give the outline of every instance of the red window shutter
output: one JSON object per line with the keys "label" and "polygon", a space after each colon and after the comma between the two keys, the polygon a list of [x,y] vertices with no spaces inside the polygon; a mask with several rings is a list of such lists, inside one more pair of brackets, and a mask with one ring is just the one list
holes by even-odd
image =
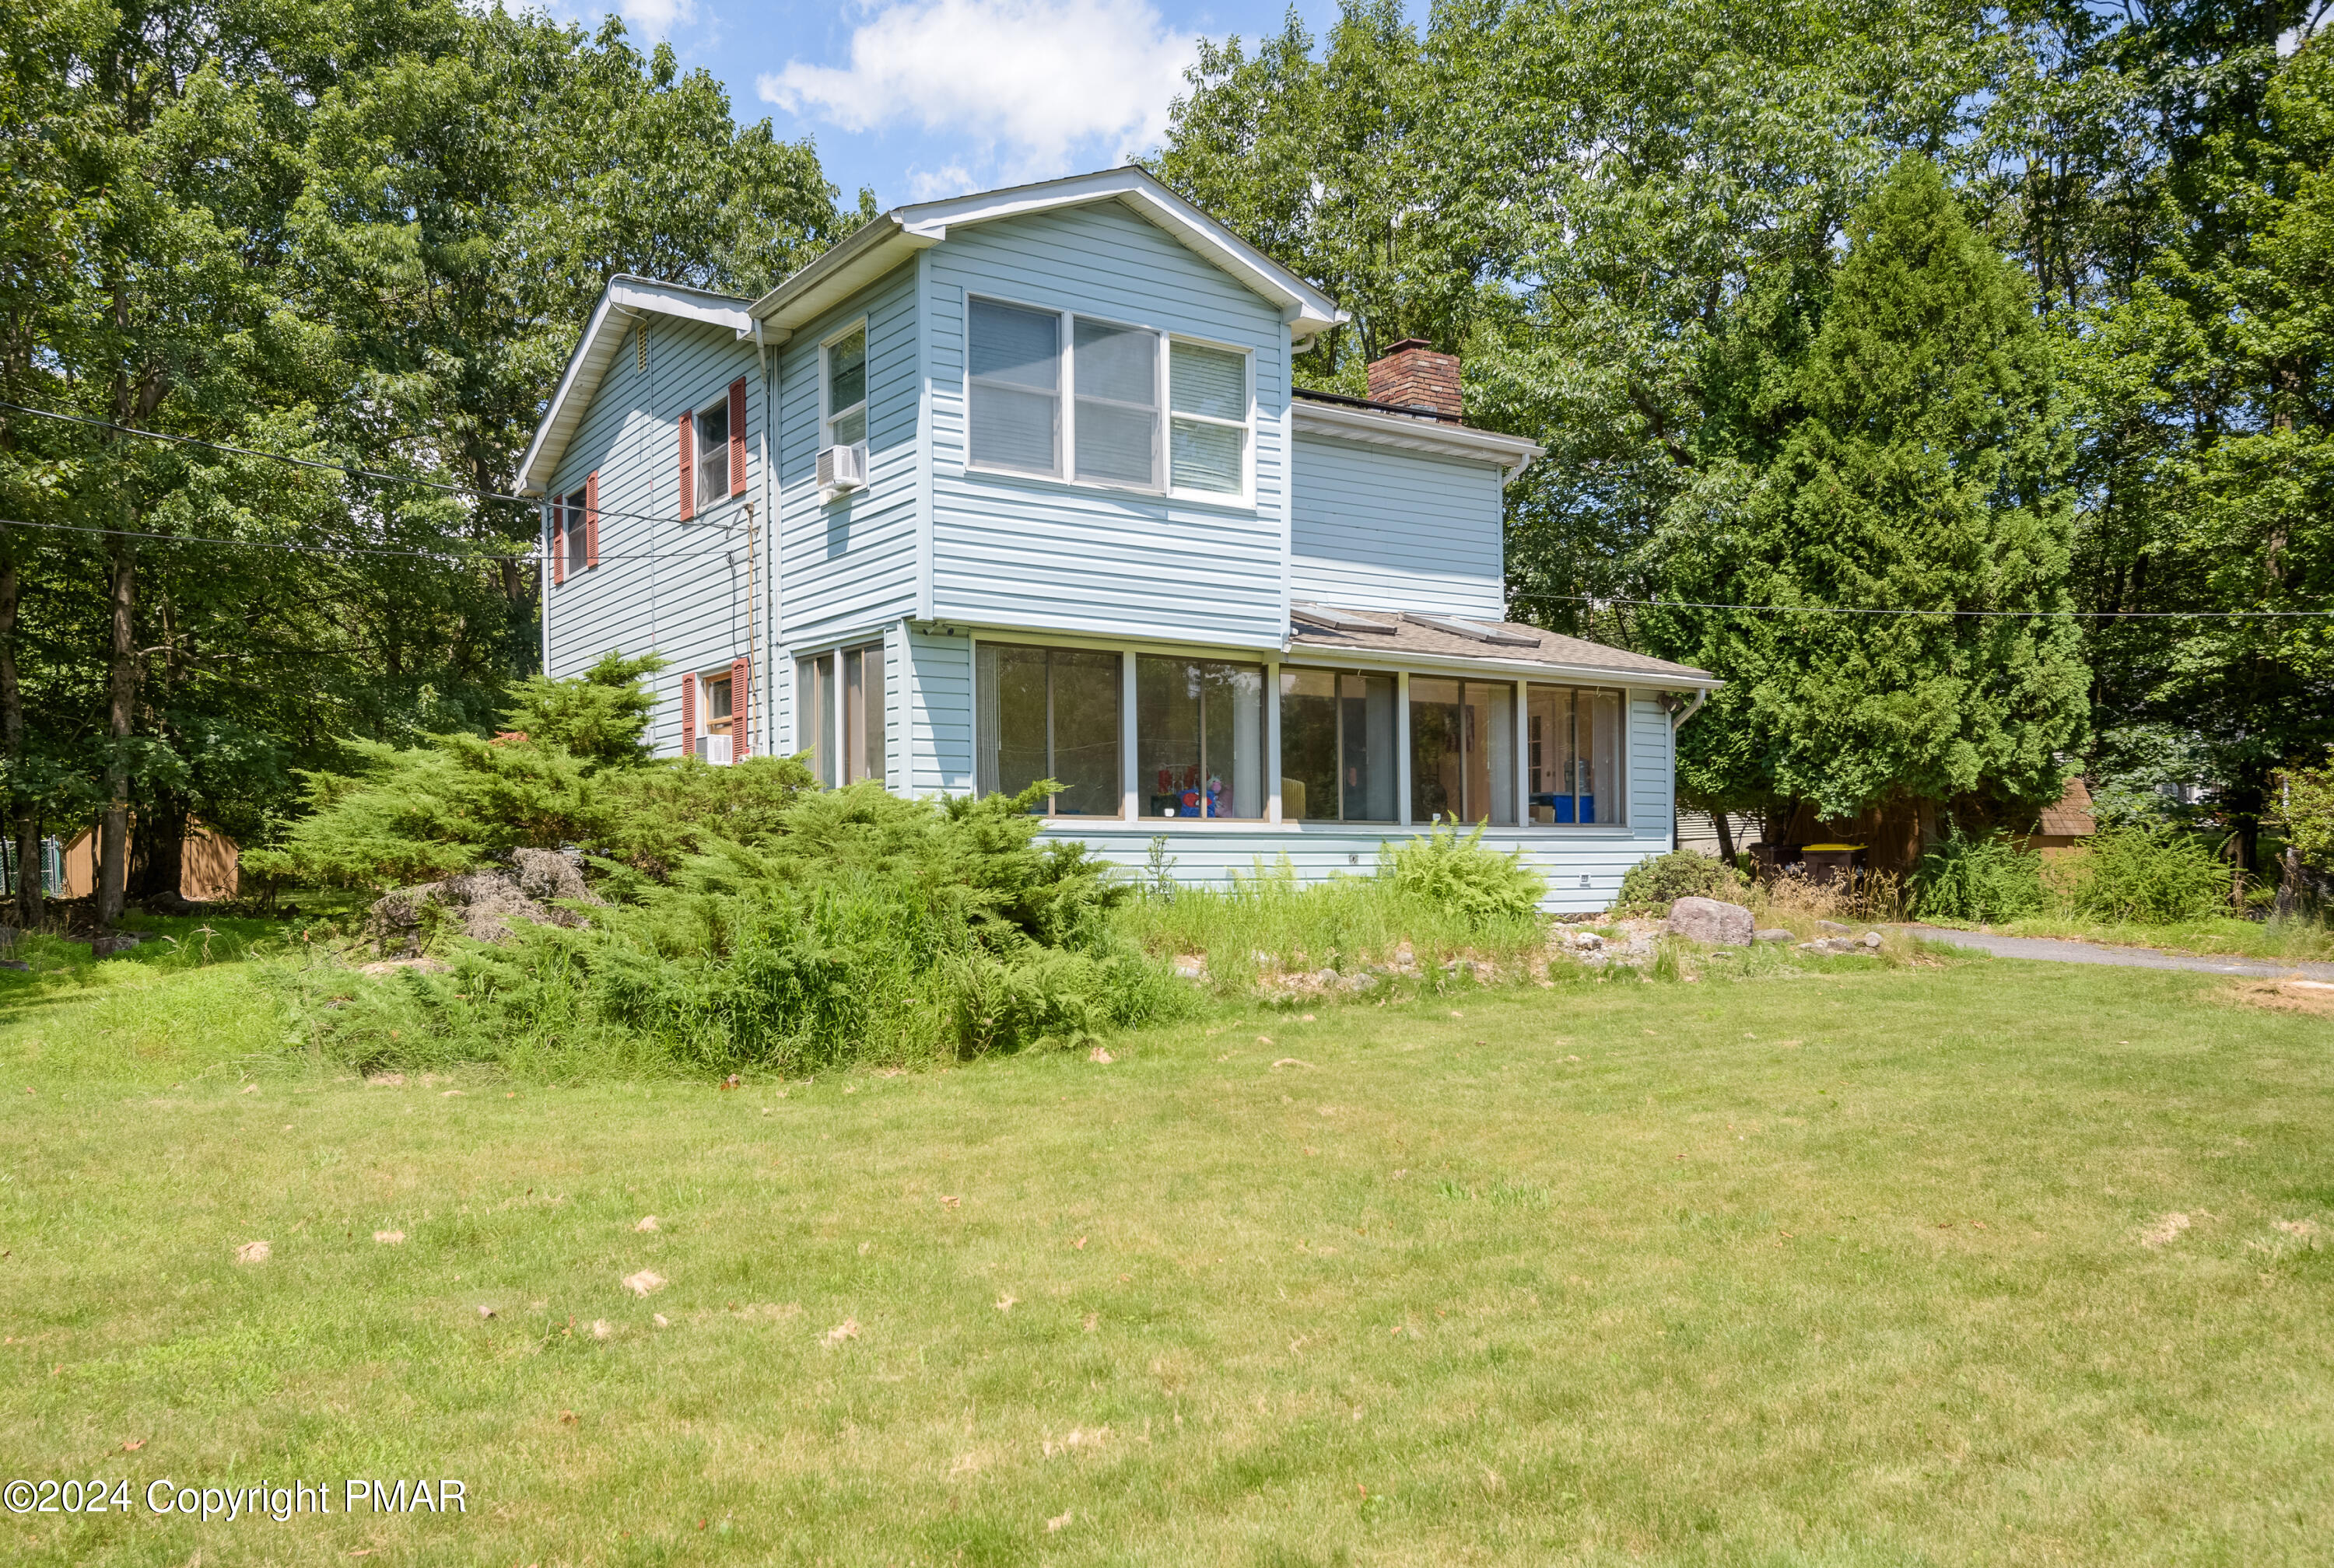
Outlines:
{"label": "red window shutter", "polygon": [[747,487],[747,466],[745,431],[747,413],[747,381],[742,378],[730,383],[728,395],[728,443],[729,492],[732,496],[742,495]]}
{"label": "red window shutter", "polygon": [[748,716],[750,709],[750,659],[741,657],[734,659],[731,668],[731,697],[733,760],[742,760],[751,755]]}
{"label": "red window shutter", "polygon": [[552,500],[552,532],[551,535],[552,579],[554,585],[564,584],[566,549],[565,543],[565,496],[554,496]]}
{"label": "red window shutter", "polygon": [[685,521],[692,519],[695,514],[695,477],[694,424],[693,411],[679,416],[680,493],[679,519]]}
{"label": "red window shutter", "polygon": [[596,568],[599,560],[598,544],[599,512],[598,491],[598,476],[595,470],[587,478],[584,505],[585,510],[586,568]]}
{"label": "red window shutter", "polygon": [[682,677],[680,691],[681,751],[684,756],[694,755],[697,735],[697,682],[694,674]]}

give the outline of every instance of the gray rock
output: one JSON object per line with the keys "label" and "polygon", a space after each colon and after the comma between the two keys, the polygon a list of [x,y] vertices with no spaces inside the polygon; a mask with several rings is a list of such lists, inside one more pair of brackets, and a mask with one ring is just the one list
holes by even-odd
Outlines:
{"label": "gray rock", "polygon": [[1861,939],[1862,946],[1869,949],[1876,949],[1882,946],[1883,938],[1877,931],[1867,931]]}
{"label": "gray rock", "polygon": [[135,933],[120,932],[101,935],[91,938],[92,957],[101,959],[129,952],[140,945],[141,938]]}
{"label": "gray rock", "polygon": [[1344,982],[1345,988],[1354,993],[1365,993],[1375,989],[1380,983],[1376,974],[1365,972],[1347,977]]}
{"label": "gray rock", "polygon": [[1742,947],[1751,942],[1756,919],[1748,908],[1702,897],[1688,897],[1673,902],[1666,926],[1670,932],[1704,944]]}
{"label": "gray rock", "polygon": [[1818,931],[1827,934],[1845,935],[1852,931],[1852,927],[1837,922],[1828,920],[1818,920],[1816,924]]}
{"label": "gray rock", "polygon": [[1779,928],[1760,929],[1753,932],[1753,940],[1757,943],[1786,943],[1792,939],[1793,933],[1787,929]]}

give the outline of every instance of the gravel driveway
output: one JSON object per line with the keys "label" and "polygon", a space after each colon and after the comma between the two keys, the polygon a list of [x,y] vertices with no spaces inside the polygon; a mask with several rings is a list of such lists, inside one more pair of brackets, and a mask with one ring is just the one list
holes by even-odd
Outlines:
{"label": "gravel driveway", "polygon": [[2059,962],[2269,977],[2299,976],[2334,982],[2334,963],[2179,954],[2142,948],[2111,946],[2065,939],[2010,937],[1909,924],[1901,928],[1922,938],[1984,950],[1998,957]]}

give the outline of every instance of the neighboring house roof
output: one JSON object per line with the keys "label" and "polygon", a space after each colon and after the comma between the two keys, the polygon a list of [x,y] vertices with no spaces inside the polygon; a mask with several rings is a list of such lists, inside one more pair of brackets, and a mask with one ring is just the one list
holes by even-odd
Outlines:
{"label": "neighboring house roof", "polygon": [[1351,611],[1300,602],[1291,605],[1290,652],[1347,654],[1372,663],[1381,656],[1413,668],[1435,659],[1508,667],[1519,676],[1536,674],[1712,690],[1723,683],[1708,672],[1529,626],[1480,621],[1441,614]]}
{"label": "neighboring house roof", "polygon": [[1291,405],[1295,432],[1414,450],[1445,457],[1497,463],[1512,475],[1544,454],[1544,448],[1528,438],[1470,427],[1442,416],[1354,399],[1326,397],[1299,389]]}
{"label": "neighboring house roof", "polygon": [[752,303],[751,313],[779,341],[913,255],[945,240],[952,228],[1106,201],[1120,201],[1278,306],[1293,340],[1307,340],[1351,318],[1330,297],[1254,247],[1141,168],[1129,166],[1059,179],[897,207],[875,218]]}
{"label": "neighboring house roof", "polygon": [[2040,834],[2049,836],[2085,837],[2097,832],[2092,799],[2081,776],[2070,776],[2059,801],[2042,811],[2039,829]]}
{"label": "neighboring house roof", "polygon": [[577,344],[518,469],[518,489],[525,495],[543,494],[633,322],[649,313],[660,313],[711,325],[727,326],[741,335],[752,330],[744,298],[625,274],[611,278]]}

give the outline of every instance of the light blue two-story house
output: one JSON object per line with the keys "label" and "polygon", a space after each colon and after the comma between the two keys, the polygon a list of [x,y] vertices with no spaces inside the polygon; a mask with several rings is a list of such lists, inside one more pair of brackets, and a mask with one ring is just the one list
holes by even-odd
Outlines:
{"label": "light blue two-story house", "polygon": [[1541,453],[1531,442],[1464,423],[1457,361],[1409,342],[1372,365],[1367,400],[1293,390],[1291,361],[1345,316],[1336,303],[1137,168],[895,208],[754,301],[620,276],[599,301],[522,464],[523,488],[544,498],[544,668],[573,676],[612,648],[670,660],[652,736],[658,750],[724,761],[765,750],[805,754],[827,783],[876,780],[902,794],[1015,792],[1050,778],[1049,830],[1132,866],[1162,833],[1181,880],[1214,879],[1286,855],[1307,880],[1372,868],[1379,846],[1441,819],[1489,823],[1486,842],[1519,847],[1549,876],[1553,909],[1606,908],[1630,863],[1672,847],[1674,730],[1718,682],[1702,671],[1510,623],[1503,584],[1502,486]]}

